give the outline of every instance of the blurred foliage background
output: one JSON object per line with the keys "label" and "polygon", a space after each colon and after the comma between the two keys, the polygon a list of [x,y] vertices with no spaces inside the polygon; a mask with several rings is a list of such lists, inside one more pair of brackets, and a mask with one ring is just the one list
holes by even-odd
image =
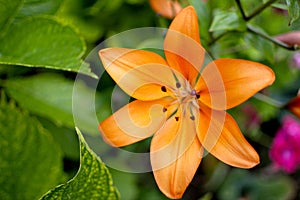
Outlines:
{"label": "blurred foliage background", "polygon": [[[147,0],[114,0],[110,1],[96,0],[0,0],[0,85],[1,89],[0,106],[0,199],[37,199],[41,198],[48,199],[64,198],[68,195],[75,194],[82,188],[82,193],[72,197],[80,199],[111,199],[137,200],[167,199],[159,190],[151,173],[138,174],[122,172],[105,166],[87,146],[80,132],[76,133],[72,110],[73,85],[78,71],[87,80],[97,80],[98,69],[84,59],[101,42],[120,32],[139,27],[158,27],[167,28],[171,21],[154,12]],[[298,166],[291,172],[283,171],[270,157],[269,152],[276,134],[282,125],[283,116],[291,115],[299,125],[300,119],[283,106],[298,94],[300,83],[300,57],[297,51],[300,44],[300,32],[293,32],[293,36],[283,35],[300,29],[299,11],[300,4],[298,0],[277,1],[273,0],[234,1],[208,0],[187,0],[179,2],[184,6],[190,4],[195,7],[199,19],[201,42],[212,58],[230,57],[251,60],[265,64],[273,69],[276,75],[276,80],[274,84],[240,106],[229,111],[234,117],[248,140],[258,152],[261,158],[261,164],[250,170],[237,169],[225,165],[209,155],[204,158],[192,182],[182,199],[229,199],[300,199],[300,172]],[[95,106],[83,104],[83,108],[90,114],[96,109],[99,123],[111,114],[111,94],[115,84],[105,73],[101,78],[102,86],[97,88]],[[85,116],[78,119],[85,134],[92,138],[96,133],[91,121]],[[87,81],[79,84],[80,93],[86,96],[94,94]],[[149,150],[149,140],[129,147],[130,151]],[[114,46],[124,46],[123,41],[114,41]],[[65,184],[45,195],[50,190],[61,184]],[[80,165],[81,170],[75,177]]]}

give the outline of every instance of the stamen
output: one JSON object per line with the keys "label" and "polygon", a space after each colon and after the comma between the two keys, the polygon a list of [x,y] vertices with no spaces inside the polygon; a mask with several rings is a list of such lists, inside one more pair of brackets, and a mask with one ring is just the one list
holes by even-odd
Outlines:
{"label": "stamen", "polygon": [[181,84],[178,82],[176,82],[176,87],[179,88],[181,87]]}
{"label": "stamen", "polygon": [[163,112],[166,112],[167,110],[168,109],[164,107],[163,110]]}
{"label": "stamen", "polygon": [[192,90],[191,93],[191,95],[197,95],[197,94],[196,90]]}
{"label": "stamen", "polygon": [[165,86],[162,86],[161,89],[163,92],[167,92],[167,90]]}
{"label": "stamen", "polygon": [[197,93],[196,96],[198,100],[200,97],[200,93]]}
{"label": "stamen", "polygon": [[194,121],[195,120],[195,116],[191,116],[190,119]]}
{"label": "stamen", "polygon": [[179,117],[177,115],[175,118],[176,121],[179,121]]}

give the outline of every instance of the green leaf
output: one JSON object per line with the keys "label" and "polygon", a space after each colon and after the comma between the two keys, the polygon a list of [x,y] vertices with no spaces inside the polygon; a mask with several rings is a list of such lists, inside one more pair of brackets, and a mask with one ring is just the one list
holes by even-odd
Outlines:
{"label": "green leaf", "polygon": [[[3,27],[7,27],[13,19],[15,14],[17,13],[19,6],[19,5],[21,2],[21,0],[8,1],[6,0],[0,0],[0,11],[1,15],[0,20],[0,29],[2,32],[6,29]],[[0,37],[2,34],[4,33],[0,33]]]}
{"label": "green leaf", "polygon": [[287,5],[288,9],[288,11],[290,18],[289,25],[291,25],[294,21],[298,19],[300,15],[300,0],[286,0]]}
{"label": "green leaf", "polygon": [[79,147],[79,143],[77,135],[75,131],[75,129],[72,129],[55,125],[54,123],[44,118],[39,117],[39,120],[42,124],[52,135],[55,141],[61,148],[64,154],[64,157],[66,157],[70,159],[75,161],[79,160],[79,154],[80,156]]}
{"label": "green leaf", "polygon": [[211,26],[209,30],[210,32],[219,31],[245,31],[246,29],[246,23],[236,12],[230,11],[217,11],[215,15]]}
{"label": "green leaf", "polygon": [[130,173],[119,171],[112,168],[109,168],[111,174],[113,179],[114,184],[118,189],[122,197],[122,200],[127,200],[138,199],[138,194],[140,190],[141,192],[141,187],[138,186],[138,178],[141,178],[137,175],[139,174]]}
{"label": "green leaf", "polygon": [[54,141],[50,133],[42,127],[39,121],[16,108],[14,104],[8,104],[2,99],[0,106],[0,144],[1,148],[0,159],[0,170],[1,174],[0,179],[0,198],[4,200],[32,199],[36,199],[63,180],[62,161],[62,154],[60,149]]}
{"label": "green leaf", "polygon": [[83,64],[82,73],[84,73],[95,77],[95,75],[90,72],[90,69],[81,59],[85,51],[84,41],[77,35],[73,29],[68,26],[64,26],[52,18],[48,17],[30,17],[19,21],[10,26],[7,32],[0,40],[0,64],[18,65],[32,67],[43,67],[47,68],[77,72],[79,71],[81,64]]}
{"label": "green leaf", "polygon": [[[101,13],[100,16],[107,15],[108,10],[102,7],[105,5],[108,5],[112,3],[117,3],[118,6],[120,6],[120,0],[109,1],[109,2],[101,0],[89,1],[85,3],[81,0],[64,0],[59,10],[56,15],[66,23],[71,25],[77,28],[81,35],[85,38],[87,42],[92,43],[97,42],[104,33],[107,28],[103,25],[103,21],[99,17],[99,13]],[[101,23],[98,22],[101,21]]]}
{"label": "green leaf", "polygon": [[[211,15],[209,6],[206,2],[197,0],[189,0],[190,3],[195,9],[198,17],[200,29],[200,34],[202,40],[203,38],[206,42],[207,41],[210,39],[210,34],[208,30],[209,30],[211,19]],[[200,42],[203,43],[203,40]]]}
{"label": "green leaf", "polygon": [[250,172],[246,170],[238,169],[233,169],[230,173],[220,189],[218,195],[219,199],[227,200],[238,199],[243,198],[241,197],[246,196],[250,199],[263,200],[273,200],[275,196],[277,199],[294,199],[293,197],[295,190],[294,184],[291,179],[287,176],[282,176],[277,175],[271,176],[250,174]]}
{"label": "green leaf", "polygon": [[[103,118],[107,117],[110,113],[110,104],[109,99],[103,98],[106,96],[98,93],[97,92],[95,97],[92,90],[87,87],[84,83],[80,82],[76,84],[77,96],[73,96],[74,81],[67,79],[60,75],[56,74],[39,74],[34,76],[24,78],[10,79],[5,82],[4,87],[8,94],[19,103],[19,105],[33,113],[47,118],[59,125],[63,125],[74,129],[74,124],[72,104],[73,98],[76,98],[76,102],[81,105],[76,105],[74,109],[76,109],[76,124],[87,133],[92,134],[99,134],[98,129],[98,122],[95,116],[95,112],[98,111],[102,113]],[[95,105],[91,102],[94,98],[98,99]]]}
{"label": "green leaf", "polygon": [[35,15],[40,14],[54,14],[59,8],[63,0],[24,0],[20,10],[17,17],[22,17]]}
{"label": "green leaf", "polygon": [[105,165],[95,153],[89,148],[84,139],[79,129],[76,129],[79,136],[80,143],[81,157],[81,163],[80,168],[78,172],[75,177],[65,184],[59,186],[50,191],[42,197],[43,200],[72,199],[87,199],[112,200],[119,199],[119,194],[117,190],[113,185],[112,178],[108,170]]}
{"label": "green leaf", "polygon": [[[260,60],[267,60],[271,63],[274,63],[274,59],[275,51],[274,44],[268,40],[265,39],[255,34],[251,33],[246,33],[245,37],[245,41],[247,45],[251,46],[256,53],[257,58],[255,59]],[[255,28],[257,29],[264,34],[267,34],[261,29]]]}

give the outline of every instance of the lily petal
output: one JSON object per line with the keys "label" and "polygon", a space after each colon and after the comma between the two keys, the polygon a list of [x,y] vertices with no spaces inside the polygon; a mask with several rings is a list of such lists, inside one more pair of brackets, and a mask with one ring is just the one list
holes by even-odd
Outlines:
{"label": "lily petal", "polygon": [[[159,99],[163,97],[168,96],[168,93],[162,91],[161,88],[162,86],[171,87],[175,87],[176,81],[173,74],[177,72],[172,72],[172,71],[163,58],[157,54],[151,52],[140,50],[129,49],[121,48],[107,48],[99,51],[99,55],[106,70],[109,74],[122,89],[128,94],[133,97],[137,99],[146,101],[151,100]],[[178,72],[176,76],[181,76]]]}
{"label": "lily petal", "polygon": [[251,145],[247,142],[234,119],[227,113],[224,111],[212,110],[204,105],[200,106],[200,120],[198,132],[198,137],[201,143],[206,150],[217,158],[223,162],[227,164],[235,167],[246,168],[251,168],[259,163],[259,157],[258,155]]}
{"label": "lily petal", "polygon": [[164,123],[167,117],[171,115],[174,110],[170,109],[164,112],[163,108],[170,103],[170,99],[159,99],[161,100],[149,101],[143,102],[145,101],[136,100],[130,103],[123,107],[108,118],[99,124],[99,129],[105,141],[113,146],[119,147],[128,145],[139,141],[149,137],[155,133]]}
{"label": "lily petal", "polygon": [[149,0],[150,4],[153,10],[162,16],[167,18],[171,19],[176,16],[176,15],[182,8],[180,4],[177,0],[173,1],[174,0]]}
{"label": "lily petal", "polygon": [[169,198],[181,198],[184,192],[191,181],[201,161],[203,153],[203,149],[196,135],[195,122],[188,117],[183,117],[179,116],[178,122],[174,116],[168,120],[163,128],[158,131],[154,136],[151,143],[150,155],[154,176],[160,190]]}
{"label": "lily petal", "polygon": [[298,117],[300,118],[300,93],[298,96],[289,101],[287,105],[286,106],[290,111]]}
{"label": "lily petal", "polygon": [[195,80],[198,75],[203,63],[204,59],[205,51],[203,47],[201,46],[200,41],[198,23],[198,19],[195,11],[192,6],[188,6],[181,11],[174,19],[171,24],[166,35],[164,43],[164,48],[166,59],[169,65],[176,70],[182,73],[186,79],[188,79],[193,86]]}
{"label": "lily petal", "polygon": [[256,93],[266,87],[270,85],[274,82],[275,78],[274,72],[266,66],[262,64],[250,61],[237,59],[219,59],[210,63],[206,66],[202,72],[201,76],[195,88],[198,91],[200,91],[200,101],[205,104],[211,108],[220,110],[224,110],[229,109],[238,105],[242,103],[248,99]]}

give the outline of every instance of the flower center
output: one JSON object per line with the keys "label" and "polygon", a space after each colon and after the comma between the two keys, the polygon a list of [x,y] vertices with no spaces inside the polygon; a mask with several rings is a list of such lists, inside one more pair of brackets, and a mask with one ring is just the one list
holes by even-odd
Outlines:
{"label": "flower center", "polygon": [[[185,80],[181,82],[177,81],[175,87],[168,88],[168,89],[164,86],[161,87],[161,91],[165,92],[169,91],[174,100],[170,105],[172,105],[176,104],[181,107],[182,111],[184,115],[186,114],[190,115],[190,120],[195,120],[195,116],[194,115],[193,110],[198,110],[199,108],[198,99],[200,98],[200,94],[194,89],[192,87],[188,81],[186,80]],[[167,112],[167,108],[163,108],[163,112]],[[176,121],[178,121],[180,117],[175,117]]]}
{"label": "flower center", "polygon": [[184,104],[191,104],[196,107],[199,108],[198,101],[197,99],[200,97],[199,93],[197,93],[197,91],[191,87],[190,83],[189,83],[186,79],[184,83],[177,82],[176,84],[176,88],[175,88],[172,90],[173,94],[177,100],[178,103],[183,105]]}

